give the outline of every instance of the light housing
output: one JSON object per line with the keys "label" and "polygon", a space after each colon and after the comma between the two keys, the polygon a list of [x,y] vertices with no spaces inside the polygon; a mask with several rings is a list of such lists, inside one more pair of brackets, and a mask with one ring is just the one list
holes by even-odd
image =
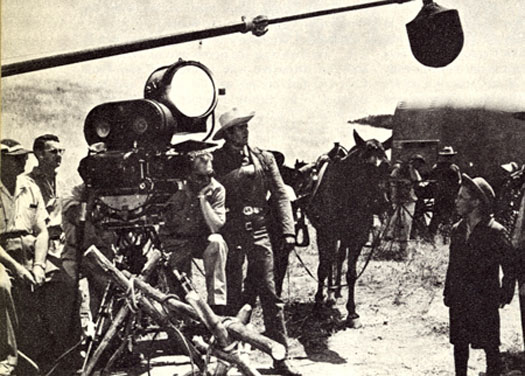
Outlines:
{"label": "light housing", "polygon": [[218,90],[213,79],[211,71],[201,63],[194,61],[188,61],[180,60],[172,65],[159,68],[152,73],[147,80],[144,91],[144,98],[158,101],[168,107],[172,112],[174,116],[178,119],[177,132],[199,132],[206,131],[206,119],[214,110],[217,104],[218,96]]}
{"label": "light housing", "polygon": [[461,51],[464,43],[464,37],[459,16],[458,11],[454,9],[447,9],[435,3],[431,0],[423,0],[424,5],[413,21],[407,24],[406,27],[412,52],[414,56],[421,64],[431,67],[443,67],[454,61]]}

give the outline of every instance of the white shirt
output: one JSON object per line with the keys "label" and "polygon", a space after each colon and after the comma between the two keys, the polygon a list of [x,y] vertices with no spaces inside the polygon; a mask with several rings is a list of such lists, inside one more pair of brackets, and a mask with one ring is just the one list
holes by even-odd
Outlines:
{"label": "white shirt", "polygon": [[[37,227],[44,228],[49,217],[41,194],[38,186],[22,176],[18,176],[14,197],[0,181],[0,198],[1,202],[0,219],[0,233],[19,231],[25,231],[33,235]],[[22,247],[26,249],[32,245],[31,241],[35,239],[32,235],[22,238],[9,239],[7,249],[19,249]]]}

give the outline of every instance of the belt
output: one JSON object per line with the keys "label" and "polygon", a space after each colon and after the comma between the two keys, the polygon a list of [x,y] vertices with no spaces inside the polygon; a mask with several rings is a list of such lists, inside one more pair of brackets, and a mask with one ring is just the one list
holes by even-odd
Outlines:
{"label": "belt", "polygon": [[250,215],[245,215],[244,228],[245,230],[250,232],[256,230],[260,230],[264,228],[266,228],[266,220],[265,216],[261,215],[252,214]]}
{"label": "belt", "polygon": [[242,211],[243,215],[248,216],[260,214],[264,214],[265,210],[264,208],[255,206],[244,206],[242,209]]}
{"label": "belt", "polygon": [[267,208],[263,208],[263,207],[247,205],[243,207],[237,207],[229,211],[226,222],[231,231],[237,231],[242,229],[249,232],[260,230],[266,227],[266,218]]}
{"label": "belt", "polygon": [[253,231],[262,230],[266,230],[266,224],[264,223],[260,223],[252,221],[248,221],[244,223],[244,229],[249,232]]}
{"label": "belt", "polygon": [[24,236],[30,235],[30,233],[26,230],[15,230],[13,231],[5,232],[0,234],[0,241],[3,242],[10,239],[17,238]]}

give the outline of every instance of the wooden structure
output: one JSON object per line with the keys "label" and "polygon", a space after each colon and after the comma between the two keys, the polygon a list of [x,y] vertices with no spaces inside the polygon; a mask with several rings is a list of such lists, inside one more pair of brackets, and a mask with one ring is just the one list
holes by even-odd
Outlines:
{"label": "wooden structure", "polygon": [[[496,177],[501,165],[515,160],[519,165],[525,163],[525,121],[519,119],[519,113],[525,111],[525,98],[518,95],[496,98],[456,97],[430,97],[422,99],[402,101],[398,104],[393,117],[393,160],[405,157],[406,149],[400,146],[424,141],[439,140],[439,147],[452,146],[458,153],[453,160],[465,172],[474,176],[483,176],[490,181]],[[436,160],[435,145],[428,141],[427,164],[432,165]],[[416,151],[421,154],[426,154],[420,148]]]}

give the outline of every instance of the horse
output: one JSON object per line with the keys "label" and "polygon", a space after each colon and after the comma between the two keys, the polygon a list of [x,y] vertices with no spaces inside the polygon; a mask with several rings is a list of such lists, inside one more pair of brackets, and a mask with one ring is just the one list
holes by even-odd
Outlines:
{"label": "horse", "polygon": [[[348,293],[346,326],[355,328],[360,326],[355,303],[355,284],[357,279],[356,264],[362,248],[367,242],[373,223],[373,215],[381,213],[386,203],[381,186],[385,176],[384,169],[379,166],[388,162],[385,151],[391,147],[391,139],[382,143],[374,139],[365,141],[354,129],[353,135],[356,145],[348,152],[337,144],[325,157],[320,158],[315,165],[319,171],[319,180],[310,186],[313,192],[304,198],[299,199],[299,206],[304,212],[316,230],[319,259],[317,274],[318,285],[315,297],[316,307],[324,304],[333,305],[340,293],[340,267],[348,254],[348,269],[346,277],[348,286]],[[325,300],[324,291],[326,279],[328,282],[328,296]],[[306,185],[297,182],[286,182],[295,187]],[[333,276],[335,270],[336,282],[339,286],[334,286]]]}

